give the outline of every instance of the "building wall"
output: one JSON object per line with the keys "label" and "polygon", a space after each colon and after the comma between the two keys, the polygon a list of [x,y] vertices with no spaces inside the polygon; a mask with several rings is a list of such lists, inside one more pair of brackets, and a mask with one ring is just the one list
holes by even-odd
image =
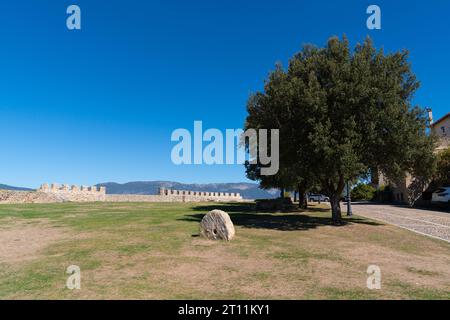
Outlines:
{"label": "building wall", "polygon": [[449,138],[450,136],[450,116],[446,116],[448,117],[442,119],[437,122],[436,122],[431,125],[431,129],[433,133],[440,137],[445,137]]}
{"label": "building wall", "polygon": [[439,139],[438,144],[436,151],[440,151],[450,147],[450,115],[431,125],[431,132],[436,135]]}

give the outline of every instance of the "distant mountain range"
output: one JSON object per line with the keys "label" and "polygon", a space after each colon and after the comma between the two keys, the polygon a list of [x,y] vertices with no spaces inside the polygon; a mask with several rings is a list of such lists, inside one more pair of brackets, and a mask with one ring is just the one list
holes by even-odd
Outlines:
{"label": "distant mountain range", "polygon": [[163,181],[142,181],[140,182],[130,182],[122,184],[111,182],[98,184],[97,186],[102,186],[106,187],[107,194],[129,194],[154,195],[159,193],[159,188],[163,187],[171,189],[191,191],[218,192],[227,192],[240,193],[244,199],[276,198],[280,192],[277,190],[263,190],[259,188],[258,184],[250,183],[220,183],[198,184],[186,184],[177,182]]}
{"label": "distant mountain range", "polygon": [[18,187],[11,186],[3,184],[0,184],[0,190],[5,190],[22,191],[32,191],[33,189]]}

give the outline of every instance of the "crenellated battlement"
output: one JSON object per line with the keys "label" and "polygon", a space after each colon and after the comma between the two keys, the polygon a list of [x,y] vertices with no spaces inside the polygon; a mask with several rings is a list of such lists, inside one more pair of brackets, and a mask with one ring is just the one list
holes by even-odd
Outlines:
{"label": "crenellated battlement", "polygon": [[242,196],[238,193],[214,192],[195,191],[179,190],[163,188],[159,188],[159,196],[168,198],[179,197],[183,197],[188,201],[196,201],[194,200],[203,201],[238,201],[242,200]]}
{"label": "crenellated battlement", "polygon": [[83,186],[71,185],[65,184],[61,185],[54,183],[50,185],[44,182],[37,191],[47,193],[60,193],[83,194],[91,194],[106,195],[106,188],[102,187],[98,188],[97,186]]}
{"label": "crenellated battlement", "polygon": [[65,184],[60,185],[56,183],[48,184],[44,183],[36,190],[37,194],[45,194],[49,196],[58,201],[67,202],[65,201],[74,202],[90,202],[105,201],[106,197],[106,188],[102,187],[98,188],[97,186],[81,186]]}

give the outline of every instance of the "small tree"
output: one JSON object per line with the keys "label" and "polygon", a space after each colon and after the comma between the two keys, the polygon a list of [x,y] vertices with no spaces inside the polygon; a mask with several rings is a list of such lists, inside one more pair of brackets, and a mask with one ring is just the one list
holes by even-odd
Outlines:
{"label": "small tree", "polygon": [[354,187],[351,191],[351,196],[352,200],[372,200],[374,197],[376,193],[376,189],[372,186],[368,184],[361,183]]}
{"label": "small tree", "polygon": [[450,148],[447,149],[439,153],[437,159],[437,168],[435,176],[435,181],[438,185],[443,186],[450,186]]}

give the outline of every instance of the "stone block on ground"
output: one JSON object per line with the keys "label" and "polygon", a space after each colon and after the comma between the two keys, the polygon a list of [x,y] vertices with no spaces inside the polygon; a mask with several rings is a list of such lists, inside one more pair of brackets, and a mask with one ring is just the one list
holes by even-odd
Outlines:
{"label": "stone block on ground", "polygon": [[235,233],[235,229],[230,217],[226,212],[219,210],[213,210],[206,214],[203,218],[200,224],[200,232],[202,236],[212,240],[223,240],[230,241],[234,237]]}

